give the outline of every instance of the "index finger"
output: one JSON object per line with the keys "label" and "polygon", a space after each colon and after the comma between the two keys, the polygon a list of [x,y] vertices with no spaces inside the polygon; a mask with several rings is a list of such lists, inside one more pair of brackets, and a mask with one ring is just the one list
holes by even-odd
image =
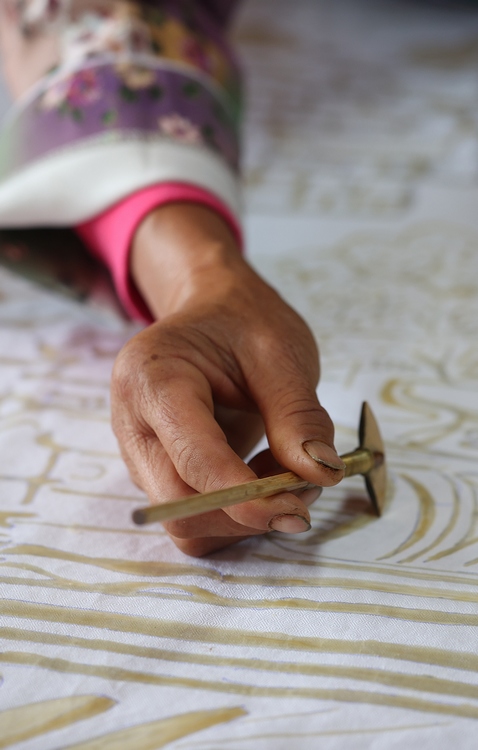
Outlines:
{"label": "index finger", "polygon": [[[182,481],[187,485],[200,493],[213,491],[254,480],[257,476],[228,445],[226,436],[214,418],[214,406],[210,386],[206,378],[192,365],[183,361],[170,363],[167,374],[163,371],[160,378],[156,378],[154,393],[143,399],[142,416],[156,435],[160,444],[169,457]],[[310,518],[307,508],[301,500],[291,493],[283,492],[272,498],[253,500],[224,510],[235,521],[247,527],[263,531],[273,529],[295,533],[307,530],[310,526]],[[153,470],[149,461],[149,471]]]}

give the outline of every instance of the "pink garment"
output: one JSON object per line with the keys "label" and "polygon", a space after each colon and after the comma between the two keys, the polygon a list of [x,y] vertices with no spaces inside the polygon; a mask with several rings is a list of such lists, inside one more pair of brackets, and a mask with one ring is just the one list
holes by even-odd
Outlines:
{"label": "pink garment", "polygon": [[225,205],[217,197],[203,189],[183,183],[161,183],[143,189],[127,197],[92,219],[77,226],[76,231],[94,255],[108,267],[112,275],[119,298],[126,311],[132,318],[151,323],[154,319],[136,287],[129,272],[129,255],[134,235],[139,225],[149,212],[160,206],[174,202],[191,202],[209,207],[218,213],[228,224],[239,244],[242,248],[242,232],[237,220]]}

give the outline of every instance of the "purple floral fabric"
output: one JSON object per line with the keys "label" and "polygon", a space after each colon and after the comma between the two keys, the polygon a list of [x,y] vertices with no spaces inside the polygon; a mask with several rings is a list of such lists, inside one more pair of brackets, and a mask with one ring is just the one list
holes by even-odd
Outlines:
{"label": "purple floral fabric", "polygon": [[0,183],[32,163],[60,149],[72,148],[86,140],[108,141],[128,138],[167,139],[192,148],[204,146],[222,157],[233,170],[238,169],[240,96],[240,79],[238,68],[223,36],[224,27],[236,3],[223,1],[164,0],[137,2],[122,0],[12,0],[19,26],[26,38],[52,32],[60,36],[62,53],[57,65],[43,76],[30,96],[24,101],[5,127],[0,142]]}

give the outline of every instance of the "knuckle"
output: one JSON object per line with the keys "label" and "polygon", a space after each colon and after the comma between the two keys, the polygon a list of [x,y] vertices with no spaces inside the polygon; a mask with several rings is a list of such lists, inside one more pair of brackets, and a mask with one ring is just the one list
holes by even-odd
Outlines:
{"label": "knuckle", "polygon": [[117,356],[113,368],[111,381],[112,387],[112,394],[117,397],[129,400],[142,389],[146,381],[147,369],[144,365],[149,360],[151,355],[146,344],[144,335],[141,332],[125,344]]}
{"label": "knuckle", "polygon": [[191,443],[190,436],[183,434],[172,442],[169,452],[170,457],[181,479],[196,491],[203,492],[219,486],[219,482],[217,474],[212,467],[207,464],[203,452],[197,447],[195,443]]}
{"label": "knuckle", "polygon": [[177,424],[177,394],[186,390],[187,386],[184,382],[184,376],[181,372],[176,358],[168,356],[167,346],[163,347],[163,337],[156,336],[154,342],[146,337],[142,332],[129,341],[118,354],[114,364],[111,381],[112,405],[120,412],[125,406],[132,411],[136,411],[138,416],[143,415],[146,420],[152,415],[158,416],[165,426]]}
{"label": "knuckle", "polygon": [[325,410],[320,405],[315,397],[309,394],[297,395],[291,391],[287,391],[277,399],[277,409],[282,419],[290,419],[299,417],[302,421],[307,420],[314,424],[318,421],[322,421],[326,415]]}
{"label": "knuckle", "polygon": [[112,399],[116,398],[120,401],[128,399],[134,384],[135,376],[135,368],[131,368],[131,359],[123,348],[117,356],[113,368],[111,382]]}
{"label": "knuckle", "polygon": [[198,489],[198,478],[201,474],[204,468],[200,459],[199,453],[190,441],[187,435],[182,435],[173,440],[170,447],[169,452],[170,457],[181,479],[194,489]]}
{"label": "knuckle", "polygon": [[[266,366],[270,372],[270,364],[274,365],[273,377],[287,388],[296,390],[305,386],[315,388],[318,382],[320,373],[320,362],[318,349],[314,338],[308,328],[304,326],[304,330],[297,330],[293,327],[288,329],[267,328],[257,333],[250,345],[251,349],[251,360],[254,364],[254,369],[259,373],[265,371]],[[268,367],[265,363],[269,363]]]}
{"label": "knuckle", "polygon": [[[320,404],[315,397],[305,395],[301,397],[286,394],[282,399],[278,397],[274,413],[271,417],[275,424],[288,425],[286,431],[289,436],[293,430],[299,432],[303,439],[319,439],[327,442],[333,438],[335,432],[333,423],[328,413]],[[280,441],[285,440],[289,441],[289,437],[283,437]]]}

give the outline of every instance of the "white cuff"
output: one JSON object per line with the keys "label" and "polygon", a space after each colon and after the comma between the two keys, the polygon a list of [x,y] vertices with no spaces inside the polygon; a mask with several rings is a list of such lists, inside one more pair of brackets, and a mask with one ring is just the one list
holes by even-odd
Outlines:
{"label": "white cuff", "polygon": [[31,164],[0,183],[0,227],[55,226],[73,226],[88,220],[139,189],[161,182],[185,182],[207,190],[222,200],[239,222],[241,213],[239,180],[221,157],[205,147],[174,143],[168,139],[152,138],[134,134],[122,134],[121,140],[90,139],[52,153]]}

